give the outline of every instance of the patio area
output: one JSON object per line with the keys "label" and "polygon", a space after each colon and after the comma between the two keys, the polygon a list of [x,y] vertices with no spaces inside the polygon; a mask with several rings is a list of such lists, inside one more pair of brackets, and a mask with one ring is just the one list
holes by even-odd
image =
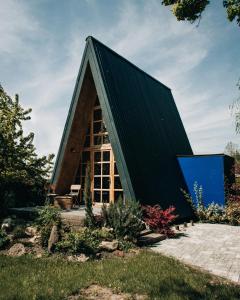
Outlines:
{"label": "patio area", "polygon": [[[61,214],[61,218],[64,224],[71,225],[69,226],[74,227],[77,229],[82,226],[84,226],[85,212],[85,206],[80,206],[80,207],[76,209],[66,210],[62,210],[60,214]],[[99,206],[93,206],[93,213],[96,215],[100,214],[101,210],[101,207]]]}
{"label": "patio area", "polygon": [[183,228],[181,227],[180,235],[176,238],[163,240],[150,249],[168,256],[171,256],[193,266],[199,267],[214,274],[228,279],[240,284],[240,227],[220,224],[197,224],[191,227]]}

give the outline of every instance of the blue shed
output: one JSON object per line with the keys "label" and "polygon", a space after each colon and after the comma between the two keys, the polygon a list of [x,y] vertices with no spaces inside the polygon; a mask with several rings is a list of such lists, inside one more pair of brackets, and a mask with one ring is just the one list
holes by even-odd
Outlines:
{"label": "blue shed", "polygon": [[196,201],[196,196],[194,190],[194,183],[197,182],[198,186],[202,186],[203,190],[203,197],[204,205],[206,206],[213,202],[221,205],[225,205],[225,181],[230,185],[235,182],[234,174],[232,171],[234,167],[234,160],[232,157],[222,154],[214,154],[208,155],[200,155],[178,156],[177,158],[184,178],[190,194],[192,197],[193,201]]}

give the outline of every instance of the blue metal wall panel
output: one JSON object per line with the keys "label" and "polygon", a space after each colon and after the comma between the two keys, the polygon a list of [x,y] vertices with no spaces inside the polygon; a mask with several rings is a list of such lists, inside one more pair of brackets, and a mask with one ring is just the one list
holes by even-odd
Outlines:
{"label": "blue metal wall panel", "polygon": [[223,206],[225,201],[224,198],[224,155],[205,155],[203,156],[179,157],[178,156],[178,160],[184,177],[190,193],[195,202],[196,198],[194,191],[194,182],[196,182],[203,187],[203,197],[205,206],[213,202]]}

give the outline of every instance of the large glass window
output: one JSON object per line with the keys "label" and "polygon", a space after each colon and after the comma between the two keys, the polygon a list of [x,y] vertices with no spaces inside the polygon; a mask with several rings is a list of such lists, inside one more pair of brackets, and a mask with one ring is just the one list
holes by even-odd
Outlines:
{"label": "large glass window", "polygon": [[107,129],[103,121],[103,117],[98,98],[97,98],[95,106],[92,112],[91,120],[87,132],[85,140],[84,148],[81,159],[80,166],[76,180],[81,183],[82,187],[81,192],[81,200],[83,200],[83,191],[85,182],[87,165],[89,162],[91,169],[91,186],[93,203],[94,202],[106,203],[112,201],[116,201],[123,192],[115,161],[108,134]]}

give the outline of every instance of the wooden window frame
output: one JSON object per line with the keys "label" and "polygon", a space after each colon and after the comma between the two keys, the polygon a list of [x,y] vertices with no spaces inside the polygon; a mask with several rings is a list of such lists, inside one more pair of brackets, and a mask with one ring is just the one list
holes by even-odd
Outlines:
{"label": "wooden window frame", "polygon": [[[124,196],[123,189],[114,189],[114,181],[115,177],[120,177],[118,173],[115,174],[114,169],[115,163],[116,163],[113,152],[110,142],[106,144],[103,144],[103,136],[108,136],[108,131],[103,132],[99,133],[93,133],[94,123],[101,122],[101,128],[106,127],[102,118],[98,120],[94,120],[94,111],[101,109],[100,105],[94,107],[91,113],[90,124],[89,123],[90,128],[88,136],[90,137],[90,147],[83,147],[83,152],[89,151],[90,155],[91,180],[91,190],[93,202],[94,204],[99,203],[103,203],[102,194],[105,191],[109,192],[109,201],[107,202],[112,202],[116,201],[114,193],[117,192],[122,192]],[[103,177],[109,177],[110,181],[109,185],[109,189],[102,189],[102,181]],[[94,175],[94,163],[98,163],[101,165],[101,175]],[[103,175],[103,163],[109,163],[109,175]],[[100,188],[94,188],[94,177],[100,177],[101,179]],[[85,180],[85,176],[82,176],[82,167],[85,162],[83,164],[80,160],[80,183],[84,186],[83,180]],[[101,157],[100,162],[95,162],[94,157],[94,153],[99,151],[101,153]],[[103,151],[108,151],[110,155],[109,161],[103,161]],[[100,191],[100,202],[95,202],[94,195],[94,191]],[[99,136],[101,137],[101,144],[97,145],[94,145],[94,137]],[[81,202],[83,197],[81,192]]]}

